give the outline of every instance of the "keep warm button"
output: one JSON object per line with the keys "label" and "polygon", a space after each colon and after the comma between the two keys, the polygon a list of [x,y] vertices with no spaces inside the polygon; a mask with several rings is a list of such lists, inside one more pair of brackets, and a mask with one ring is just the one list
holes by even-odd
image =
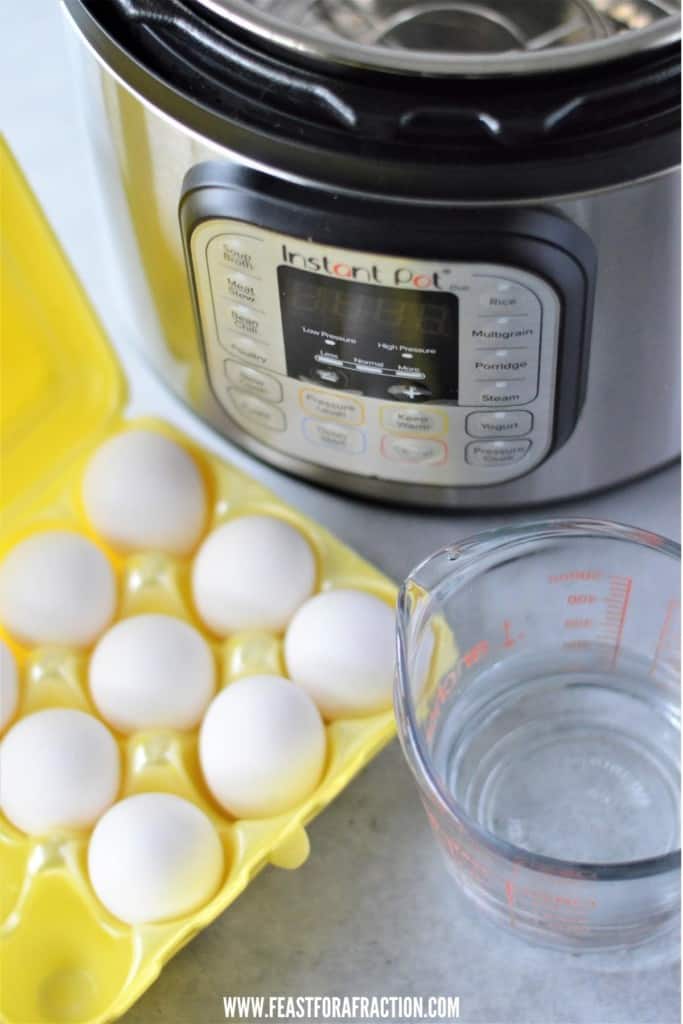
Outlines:
{"label": "keep warm button", "polygon": [[522,460],[527,454],[531,447],[531,440],[514,441],[510,440],[499,440],[493,441],[473,442],[466,447],[466,462],[471,465],[490,468],[497,468],[512,465]]}

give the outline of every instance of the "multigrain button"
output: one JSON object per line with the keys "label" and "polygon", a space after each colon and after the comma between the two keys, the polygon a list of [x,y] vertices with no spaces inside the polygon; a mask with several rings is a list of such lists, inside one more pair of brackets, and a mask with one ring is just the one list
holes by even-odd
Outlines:
{"label": "multigrain button", "polygon": [[474,322],[469,332],[469,338],[472,348],[483,349],[508,346],[533,348],[538,346],[540,342],[540,328],[541,324],[540,315],[523,318],[489,318],[483,317]]}
{"label": "multigrain button", "polygon": [[252,393],[267,401],[278,403],[282,401],[283,391],[281,383],[274,377],[250,366],[245,366],[231,360],[224,360],[225,371],[228,381],[237,388]]}
{"label": "multigrain button", "polygon": [[382,439],[381,447],[382,455],[389,460],[406,464],[422,465],[440,465],[446,461],[447,453],[447,445],[441,441],[418,438],[400,437],[392,437],[386,434]]}
{"label": "multigrain button", "polygon": [[319,419],[332,420],[353,425],[360,425],[363,421],[364,416],[362,403],[356,399],[333,393],[315,389],[301,389],[299,397],[301,406],[306,413]]}
{"label": "multigrain button", "polygon": [[326,422],[310,419],[305,419],[302,425],[303,433],[306,439],[313,444],[330,449],[340,451],[349,454],[361,454],[365,449],[365,435],[362,431],[352,427],[347,427],[340,423]]}
{"label": "multigrain button", "polygon": [[241,418],[272,431],[284,431],[286,427],[286,417],[282,410],[249,393],[231,387],[227,392],[229,399]]}
{"label": "multigrain button", "polygon": [[468,464],[481,467],[496,468],[512,465],[522,460],[531,449],[531,440],[514,441],[510,440],[496,440],[492,441],[471,442],[466,449],[466,460]]}
{"label": "multigrain button", "polygon": [[522,437],[530,432],[533,426],[533,415],[527,411],[522,410],[518,411],[506,411],[474,412],[468,415],[466,422],[466,430],[469,435],[476,438],[499,437]]}
{"label": "multigrain button", "polygon": [[381,410],[380,415],[382,426],[387,430],[397,433],[424,435],[440,435],[445,433],[447,429],[447,418],[445,413],[420,407],[384,406]]}
{"label": "multigrain button", "polygon": [[487,279],[481,282],[483,289],[480,295],[480,313],[485,316],[505,315],[510,316],[525,316],[539,311],[539,302],[535,295],[526,288],[509,281],[493,279]]}

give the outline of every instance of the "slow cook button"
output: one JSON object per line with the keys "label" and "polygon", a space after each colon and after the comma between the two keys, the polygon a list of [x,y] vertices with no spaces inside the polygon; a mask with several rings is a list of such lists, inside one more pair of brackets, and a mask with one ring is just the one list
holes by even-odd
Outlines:
{"label": "slow cook button", "polygon": [[468,464],[481,467],[494,468],[509,466],[522,460],[531,449],[531,440],[512,441],[508,440],[493,441],[473,442],[468,445],[466,451],[466,460]]}
{"label": "slow cook button", "polygon": [[472,437],[479,438],[508,436],[513,437],[522,437],[530,432],[533,426],[533,415],[527,411],[507,411],[473,412],[467,417],[466,426],[467,433]]}
{"label": "slow cook button", "polygon": [[491,279],[481,282],[483,289],[480,295],[480,311],[485,316],[497,315],[524,316],[539,312],[540,304],[536,296],[526,288],[508,281]]}
{"label": "slow cook button", "polygon": [[390,406],[383,406],[380,413],[382,426],[387,430],[397,433],[428,435],[441,435],[445,433],[447,428],[447,418],[443,412],[429,410],[422,407],[409,408]]}
{"label": "slow cook button", "polygon": [[363,422],[364,415],[362,404],[358,400],[342,395],[315,389],[301,389],[300,394],[300,403],[304,411],[311,416],[321,419],[345,423],[357,426]]}
{"label": "slow cook button", "polygon": [[230,400],[240,416],[245,419],[273,431],[284,431],[286,427],[286,418],[284,412],[277,407],[269,404],[252,394],[231,387],[227,393]]}
{"label": "slow cook button", "polygon": [[303,422],[303,432],[306,439],[316,445],[350,454],[361,454],[365,449],[365,436],[362,431],[352,427],[346,427],[340,423],[320,421],[306,418]]}
{"label": "slow cook button", "polygon": [[385,435],[382,439],[381,451],[384,457],[392,461],[407,464],[432,465],[440,465],[445,463],[447,455],[447,446],[443,441],[414,438],[401,438]]}
{"label": "slow cook button", "polygon": [[230,360],[224,360],[226,376],[229,382],[237,388],[250,392],[270,402],[281,402],[283,397],[283,391],[281,383],[274,377],[250,366],[244,366],[237,362]]}

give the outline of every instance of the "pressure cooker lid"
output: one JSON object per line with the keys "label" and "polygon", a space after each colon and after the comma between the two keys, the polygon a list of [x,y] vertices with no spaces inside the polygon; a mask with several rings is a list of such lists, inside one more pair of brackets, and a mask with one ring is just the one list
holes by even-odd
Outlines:
{"label": "pressure cooker lid", "polygon": [[441,75],[504,75],[563,70],[597,64],[664,46],[676,40],[680,33],[680,0],[198,0],[199,4],[272,47],[336,63],[414,74]]}

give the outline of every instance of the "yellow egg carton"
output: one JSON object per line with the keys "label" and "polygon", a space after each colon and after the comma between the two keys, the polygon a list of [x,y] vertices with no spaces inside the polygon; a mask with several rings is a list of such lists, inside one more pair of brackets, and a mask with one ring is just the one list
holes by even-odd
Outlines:
{"label": "yellow egg carton", "polygon": [[[85,462],[98,443],[117,432],[141,426],[174,438],[192,453],[202,471],[210,500],[209,530],[221,522],[252,512],[280,517],[301,531],[316,553],[318,590],[345,587],[367,590],[393,606],[395,586],[316,523],[288,506],[257,482],[196,445],[168,424],[150,419],[124,422],[125,383],[97,320],[10,153],[0,139],[2,258],[4,285],[2,372],[2,522],[0,528],[0,559],[16,542],[40,530],[66,527],[83,532],[102,548],[116,571],[119,589],[118,618],[154,611],[188,620],[208,638],[217,662],[219,688],[243,676],[264,673],[284,674],[281,636],[261,631],[243,631],[219,642],[208,635],[194,613],[189,591],[190,561],[151,551],[121,557],[88,527],[80,502],[80,483]],[[290,813],[263,820],[232,820],[211,798],[200,774],[196,734],[157,729],[119,738],[123,781],[119,799],[134,793],[165,790],[190,800],[208,815],[219,832],[225,852],[226,874],[216,897],[196,912],[168,922],[131,927],[110,916],[95,896],[85,867],[89,833],[62,831],[42,837],[27,837],[0,815],[0,1019],[7,1024],[110,1021],[119,1017],[150,986],[171,956],[229,906],[265,864],[296,869],[309,854],[306,826],[394,734],[393,714],[389,711],[362,719],[334,721],[326,726],[328,753],[323,779],[310,797]],[[24,648],[6,636],[22,672],[18,718],[47,707],[74,707],[98,715],[87,689],[88,652],[61,648]]]}

